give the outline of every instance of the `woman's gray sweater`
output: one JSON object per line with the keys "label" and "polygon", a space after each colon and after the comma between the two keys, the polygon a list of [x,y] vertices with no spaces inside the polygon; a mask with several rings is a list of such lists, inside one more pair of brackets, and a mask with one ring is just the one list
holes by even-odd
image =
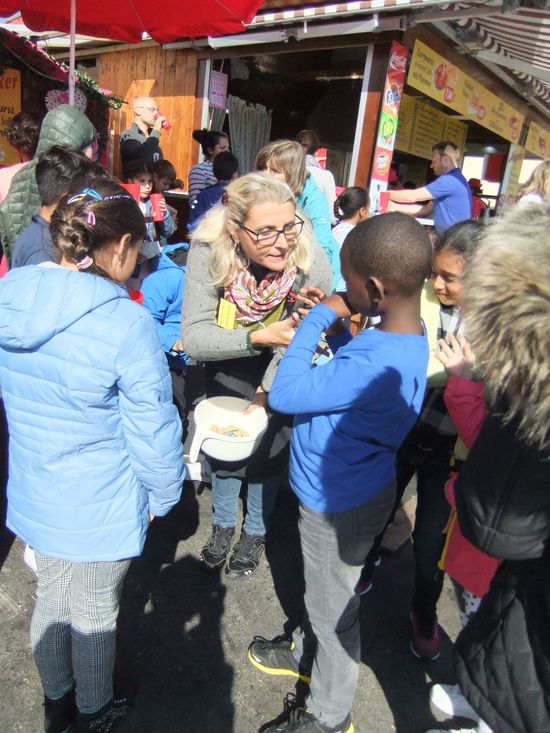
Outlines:
{"label": "woman's gray sweater", "polygon": [[[213,285],[209,270],[210,246],[194,243],[191,247],[188,255],[183,304],[181,336],[185,351],[191,359],[204,362],[237,359],[244,357],[258,357],[259,351],[250,351],[246,344],[247,331],[243,329],[224,329],[216,324],[217,311],[222,289]],[[316,286],[326,293],[332,292],[332,275],[327,256],[319,245],[315,244],[314,260],[307,276],[302,275],[301,287]],[[272,349],[273,356],[262,380],[262,388],[268,392],[273,380],[276,367],[285,349]],[[285,311],[282,317],[287,317],[289,311]]]}

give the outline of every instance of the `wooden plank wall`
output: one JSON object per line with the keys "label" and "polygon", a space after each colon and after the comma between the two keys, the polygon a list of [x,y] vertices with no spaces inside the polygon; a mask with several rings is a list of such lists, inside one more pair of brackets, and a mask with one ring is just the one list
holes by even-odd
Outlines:
{"label": "wooden plank wall", "polygon": [[162,51],[160,46],[143,47],[98,55],[98,84],[128,101],[120,110],[112,110],[110,118],[110,144],[112,149],[113,171],[116,175],[121,175],[118,136],[133,122],[132,103],[135,98],[141,96],[150,96],[155,99],[160,110],[172,124],[172,130],[161,134],[161,146],[165,158],[173,163],[186,187],[189,169],[199,160],[200,147],[192,138],[192,131],[200,125],[200,103],[196,97],[197,90],[198,62],[194,50],[184,49]]}

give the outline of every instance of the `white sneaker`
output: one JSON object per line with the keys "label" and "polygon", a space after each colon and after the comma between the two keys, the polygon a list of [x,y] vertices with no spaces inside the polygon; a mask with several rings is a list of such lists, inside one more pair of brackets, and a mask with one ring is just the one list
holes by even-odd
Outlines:
{"label": "white sneaker", "polygon": [[466,718],[479,722],[479,716],[470,705],[462,694],[458,685],[452,685],[436,684],[431,688],[429,696],[431,704],[439,711],[443,713],[449,718],[459,717]]}

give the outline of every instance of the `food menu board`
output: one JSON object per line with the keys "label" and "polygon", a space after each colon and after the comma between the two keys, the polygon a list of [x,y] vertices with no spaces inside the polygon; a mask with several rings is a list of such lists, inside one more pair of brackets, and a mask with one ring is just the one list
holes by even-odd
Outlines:
{"label": "food menu board", "polygon": [[498,199],[498,208],[499,214],[505,207],[513,205],[516,201],[519,181],[525,154],[525,148],[517,145],[511,145],[506,165],[504,177]]}
{"label": "food menu board", "polygon": [[432,146],[443,140],[449,140],[455,143],[463,151],[467,132],[467,125],[435,109],[431,106],[404,93],[402,100],[395,146],[397,150],[430,160],[432,156]]}
{"label": "food menu board", "polygon": [[550,131],[543,128],[535,122],[531,122],[529,126],[527,137],[525,143],[525,149],[530,153],[536,156],[544,159],[550,155]]}
{"label": "food menu board", "polygon": [[431,49],[422,42],[416,40],[413,52],[407,80],[408,85],[506,139],[512,142],[518,142],[524,119],[523,115]]}
{"label": "food menu board", "polygon": [[467,125],[450,115],[446,115],[445,118],[444,134],[442,139],[452,141],[458,146],[459,150],[463,153],[465,146],[468,129]]}
{"label": "food menu board", "polygon": [[12,165],[20,162],[19,154],[8,142],[6,136],[7,129],[13,117],[21,111],[21,78],[20,71],[12,68],[6,68],[0,78],[0,167]]}

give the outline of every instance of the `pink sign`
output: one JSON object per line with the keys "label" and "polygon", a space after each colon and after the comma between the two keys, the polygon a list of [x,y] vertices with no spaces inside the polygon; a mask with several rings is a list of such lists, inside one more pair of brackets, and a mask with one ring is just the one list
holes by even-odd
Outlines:
{"label": "pink sign", "polygon": [[211,71],[210,73],[209,96],[209,106],[216,109],[226,110],[227,98],[228,75],[224,73],[216,71]]}

